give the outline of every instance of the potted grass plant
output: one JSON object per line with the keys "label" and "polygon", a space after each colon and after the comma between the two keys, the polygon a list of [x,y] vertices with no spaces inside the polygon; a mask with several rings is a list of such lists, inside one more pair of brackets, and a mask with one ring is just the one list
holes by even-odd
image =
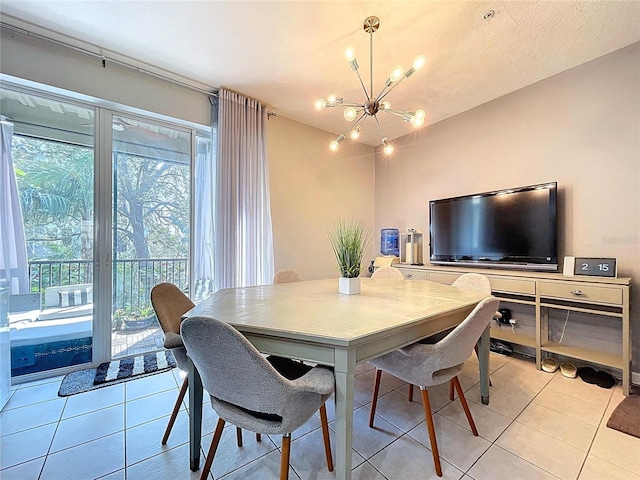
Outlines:
{"label": "potted grass plant", "polygon": [[360,294],[360,277],[362,260],[369,240],[369,234],[365,232],[363,224],[359,221],[355,219],[345,220],[339,219],[333,228],[329,233],[329,238],[337,261],[340,274],[339,283],[339,293],[344,294]]}

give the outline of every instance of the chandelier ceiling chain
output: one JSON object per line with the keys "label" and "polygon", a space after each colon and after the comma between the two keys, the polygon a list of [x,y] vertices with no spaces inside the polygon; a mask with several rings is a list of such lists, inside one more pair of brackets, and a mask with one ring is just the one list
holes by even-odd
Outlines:
{"label": "chandelier ceiling chain", "polygon": [[352,49],[347,49],[346,56],[351,68],[357,75],[365,95],[365,103],[344,102],[344,99],[332,94],[326,100],[321,98],[316,99],[314,103],[316,109],[332,108],[341,105],[346,107],[343,113],[345,120],[352,122],[347,130],[330,143],[330,149],[335,152],[348,134],[354,141],[358,138],[363,124],[367,117],[373,117],[381,137],[384,153],[390,155],[393,151],[393,146],[384,134],[377,116],[379,112],[385,112],[400,117],[403,121],[411,123],[414,128],[418,128],[424,124],[425,116],[424,110],[408,111],[392,110],[390,102],[384,98],[401,83],[404,79],[409,77],[425,64],[426,58],[422,55],[418,56],[411,67],[405,71],[401,66],[395,66],[378,95],[374,97],[373,70],[373,34],[380,28],[380,19],[374,15],[364,19],[363,30],[370,35],[370,88],[368,92],[359,70],[359,66]]}

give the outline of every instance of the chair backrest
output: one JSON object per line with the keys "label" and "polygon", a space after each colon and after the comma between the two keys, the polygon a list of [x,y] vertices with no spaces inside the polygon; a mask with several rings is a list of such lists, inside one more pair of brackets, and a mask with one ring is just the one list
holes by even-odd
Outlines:
{"label": "chair backrest", "polygon": [[[281,375],[245,337],[233,327],[226,323],[212,318],[195,316],[185,319],[181,326],[181,335],[187,351],[201,377],[203,386],[211,397],[212,406],[222,418],[240,427],[262,433],[256,429],[261,420],[255,418],[257,412],[271,416],[278,416],[281,420],[271,420],[271,433],[289,433],[307,421],[332,392],[335,379],[333,374],[328,368],[316,367],[299,379],[290,380]],[[277,428],[272,424],[279,421]]]}
{"label": "chair backrest", "polygon": [[491,285],[489,279],[483,275],[475,273],[466,273],[457,278],[452,284],[452,286],[460,289],[474,291],[484,294],[488,296],[491,295]]}
{"label": "chair backrest", "polygon": [[164,333],[180,334],[180,325],[182,315],[194,307],[195,305],[177,286],[171,283],[161,283],[154,286],[151,291],[151,302],[161,327]]}
{"label": "chair backrest", "polygon": [[402,273],[399,269],[392,267],[385,266],[376,268],[372,275],[372,278],[377,279],[404,279],[404,275]]}
{"label": "chair backrest", "polygon": [[295,270],[291,269],[283,269],[275,272],[273,283],[275,284],[304,281],[303,277]]}
{"label": "chair backrest", "polygon": [[432,365],[434,371],[442,370],[460,365],[468,358],[478,340],[493,317],[499,305],[499,300],[492,296],[489,296],[476,305],[473,311],[469,314],[465,320],[461,323],[444,338],[433,346],[434,353],[440,357],[435,361],[436,365]]}

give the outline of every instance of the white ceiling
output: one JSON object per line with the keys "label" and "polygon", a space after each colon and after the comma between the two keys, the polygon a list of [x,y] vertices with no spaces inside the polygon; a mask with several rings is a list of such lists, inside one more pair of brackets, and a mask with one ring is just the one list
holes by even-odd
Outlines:
{"label": "white ceiling", "polygon": [[[191,80],[193,84],[206,87],[226,87],[265,102],[275,113],[337,134],[348,128],[340,109],[314,110],[313,99],[335,93],[349,101],[364,103],[364,92],[343,54],[348,46],[355,50],[365,85],[369,84],[369,35],[362,30],[363,19],[373,14],[380,18],[381,28],[373,35],[374,89],[376,95],[394,65],[409,67],[418,54],[426,55],[428,64],[387,96],[395,110],[426,110],[426,125],[437,122],[640,40],[640,1],[630,1],[341,1],[117,1],[1,0],[0,7],[1,21],[15,25],[27,22],[137,61],[153,65]],[[411,125],[384,113],[378,115],[385,135],[391,140],[411,132]],[[375,124],[370,118],[364,125],[361,141],[374,147],[382,142]],[[490,9],[496,13],[489,21],[482,17]]]}

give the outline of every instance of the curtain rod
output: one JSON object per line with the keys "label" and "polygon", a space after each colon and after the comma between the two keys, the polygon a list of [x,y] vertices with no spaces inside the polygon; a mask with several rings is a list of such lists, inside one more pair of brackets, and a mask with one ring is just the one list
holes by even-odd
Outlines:
{"label": "curtain rod", "polygon": [[[96,58],[101,59],[103,68],[106,68],[107,61],[134,71],[148,75],[210,96],[217,97],[218,93],[217,89],[207,90],[173,78],[130,64],[126,62],[109,57],[108,56],[49,37],[4,22],[0,22],[0,28],[14,32],[70,50]],[[267,111],[267,117],[270,119],[278,115],[272,111]],[[83,42],[96,48],[102,51],[101,47],[91,44],[87,42]]]}
{"label": "curtain rod", "polygon": [[[103,68],[106,68],[106,62],[109,62],[168,82],[173,83],[192,90],[212,96],[217,96],[217,90],[207,90],[173,78],[148,70],[108,56],[49,37],[4,22],[0,22],[0,28],[24,35],[35,39],[53,44],[67,49],[93,57],[101,59]],[[87,42],[83,42],[96,48],[102,51],[102,48]]]}

